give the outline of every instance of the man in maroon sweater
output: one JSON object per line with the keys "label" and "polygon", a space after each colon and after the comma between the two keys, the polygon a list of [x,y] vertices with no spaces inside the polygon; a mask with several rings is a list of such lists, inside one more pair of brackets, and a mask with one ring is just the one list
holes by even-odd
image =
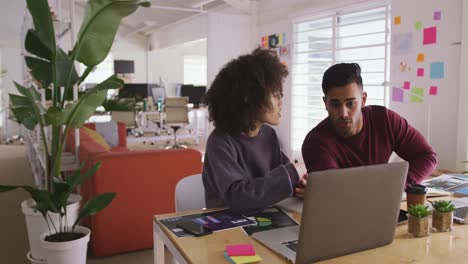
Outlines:
{"label": "man in maroon sweater", "polygon": [[330,67],[324,74],[322,84],[325,105],[329,116],[309,132],[302,145],[302,154],[308,172],[339,168],[343,168],[386,163],[394,150],[401,158],[409,162],[409,169],[406,184],[418,183],[430,175],[437,165],[437,155],[422,135],[403,118],[396,113],[382,106],[365,106],[367,94],[363,90],[360,66],[355,63],[341,63]]}

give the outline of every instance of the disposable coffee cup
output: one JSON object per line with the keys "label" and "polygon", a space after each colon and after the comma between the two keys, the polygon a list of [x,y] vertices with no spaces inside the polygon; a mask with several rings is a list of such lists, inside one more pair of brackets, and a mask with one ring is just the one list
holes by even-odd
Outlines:
{"label": "disposable coffee cup", "polygon": [[424,205],[426,200],[427,190],[426,186],[419,184],[409,184],[406,189],[407,201],[407,205],[408,209],[411,205],[418,205],[416,204]]}

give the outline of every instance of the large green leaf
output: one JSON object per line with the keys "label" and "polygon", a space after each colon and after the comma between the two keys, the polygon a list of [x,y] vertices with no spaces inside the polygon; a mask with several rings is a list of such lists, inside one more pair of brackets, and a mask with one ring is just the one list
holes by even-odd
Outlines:
{"label": "large green leaf", "polygon": [[43,44],[38,35],[36,31],[32,29],[29,29],[27,33],[25,40],[25,50],[34,55],[49,61],[51,60],[51,52],[47,46]]}
{"label": "large green leaf", "polygon": [[22,86],[15,82],[14,83],[18,90],[22,95],[9,94],[10,98],[10,108],[17,121],[22,124],[28,129],[33,130],[38,123],[42,117],[42,113],[43,109],[39,101],[39,95],[35,89],[29,89]]}
{"label": "large green leaf", "polygon": [[98,169],[100,168],[101,164],[102,163],[98,162],[84,173],[85,174],[81,175],[81,171],[84,166],[84,162],[78,170],[74,172],[71,176],[66,179],[67,182],[71,187],[73,189],[80,185],[85,181],[95,174]]}
{"label": "large green leaf", "polygon": [[[71,75],[71,79],[70,83],[73,84],[77,82],[78,78],[79,78],[77,73],[73,62],[69,56],[61,49],[58,49],[57,53],[56,66],[57,85],[58,87],[62,87],[66,86],[67,82],[68,74],[71,70],[72,74]],[[71,90],[66,92],[68,93],[73,90],[69,89]]]}
{"label": "large green leaf", "polygon": [[[67,82],[68,74],[71,70],[71,79],[70,83],[73,84],[77,82],[79,77],[77,73],[74,65],[70,58],[62,49],[58,49],[56,60],[56,69],[57,87],[64,87]],[[43,88],[48,88],[52,80],[52,65],[50,61],[48,61],[34,57],[26,56],[25,59],[26,64],[30,70],[33,77],[40,82]],[[70,94],[71,90],[67,92],[67,99]]]}
{"label": "large green leaf", "polygon": [[30,70],[31,74],[35,80],[39,81],[44,88],[49,87],[49,86],[52,81],[52,70],[51,63],[47,61],[33,57],[27,56],[26,55],[25,60],[27,66]]}
{"label": "large green leaf", "polygon": [[18,188],[18,186],[14,186],[0,185],[0,192],[5,192],[13,190]]}
{"label": "large green leaf", "polygon": [[85,17],[80,28],[76,44],[73,50],[76,54],[76,59],[87,66],[93,66],[97,65],[105,59],[111,48],[121,20],[135,11],[140,6],[149,6],[151,2],[136,0],[88,0],[85,11]]}
{"label": "large green leaf", "polygon": [[35,206],[35,210],[39,211],[42,215],[45,215],[48,211],[55,212],[59,212],[58,208],[55,205],[52,201],[50,194],[50,193],[45,190],[40,190],[33,187],[24,185],[16,186],[4,185],[0,185],[0,192],[4,192],[12,190],[19,188],[23,189],[29,193],[36,204]]}
{"label": "large green leaf", "polygon": [[53,25],[49,6],[47,0],[27,0],[27,5],[30,13],[33,19],[34,27],[37,32],[38,37],[41,41],[48,49],[54,53],[56,44],[55,43],[55,37]]}
{"label": "large green leaf", "polygon": [[115,197],[116,193],[105,193],[100,195],[99,195],[92,198],[88,200],[84,206],[80,209],[78,217],[73,227],[78,223],[78,221],[84,217],[94,215],[109,205]]}
{"label": "large green leaf", "polygon": [[58,209],[59,207],[62,214],[66,209],[66,207],[68,203],[68,199],[73,191],[71,187],[67,182],[60,178],[56,177],[55,176],[52,180],[52,188],[51,199],[54,204]]}
{"label": "large green leaf", "polygon": [[87,92],[76,101],[68,105],[62,110],[57,108],[50,110],[45,114],[45,118],[48,124],[59,125],[65,125],[68,127],[80,127],[95,112],[96,108],[102,104],[106,97],[108,89],[116,89],[123,86],[123,81],[119,79],[114,75],[113,75]]}

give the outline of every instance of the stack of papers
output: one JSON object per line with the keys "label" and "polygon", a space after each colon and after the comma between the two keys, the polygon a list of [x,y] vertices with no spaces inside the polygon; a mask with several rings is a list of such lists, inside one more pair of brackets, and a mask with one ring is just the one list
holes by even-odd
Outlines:
{"label": "stack of papers", "polygon": [[233,264],[242,264],[253,263],[258,262],[262,260],[259,255],[256,254],[254,248],[251,244],[238,244],[234,245],[227,245],[226,247],[226,251],[224,252],[224,256],[226,260]]}

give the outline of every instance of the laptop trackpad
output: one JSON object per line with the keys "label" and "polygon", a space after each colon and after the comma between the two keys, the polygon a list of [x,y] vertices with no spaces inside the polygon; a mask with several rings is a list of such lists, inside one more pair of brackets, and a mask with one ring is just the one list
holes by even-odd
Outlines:
{"label": "laptop trackpad", "polygon": [[300,225],[282,228],[259,232],[252,234],[252,237],[281,255],[282,255],[294,262],[295,257],[295,253],[294,248],[297,247],[297,242],[299,238],[299,233]]}

